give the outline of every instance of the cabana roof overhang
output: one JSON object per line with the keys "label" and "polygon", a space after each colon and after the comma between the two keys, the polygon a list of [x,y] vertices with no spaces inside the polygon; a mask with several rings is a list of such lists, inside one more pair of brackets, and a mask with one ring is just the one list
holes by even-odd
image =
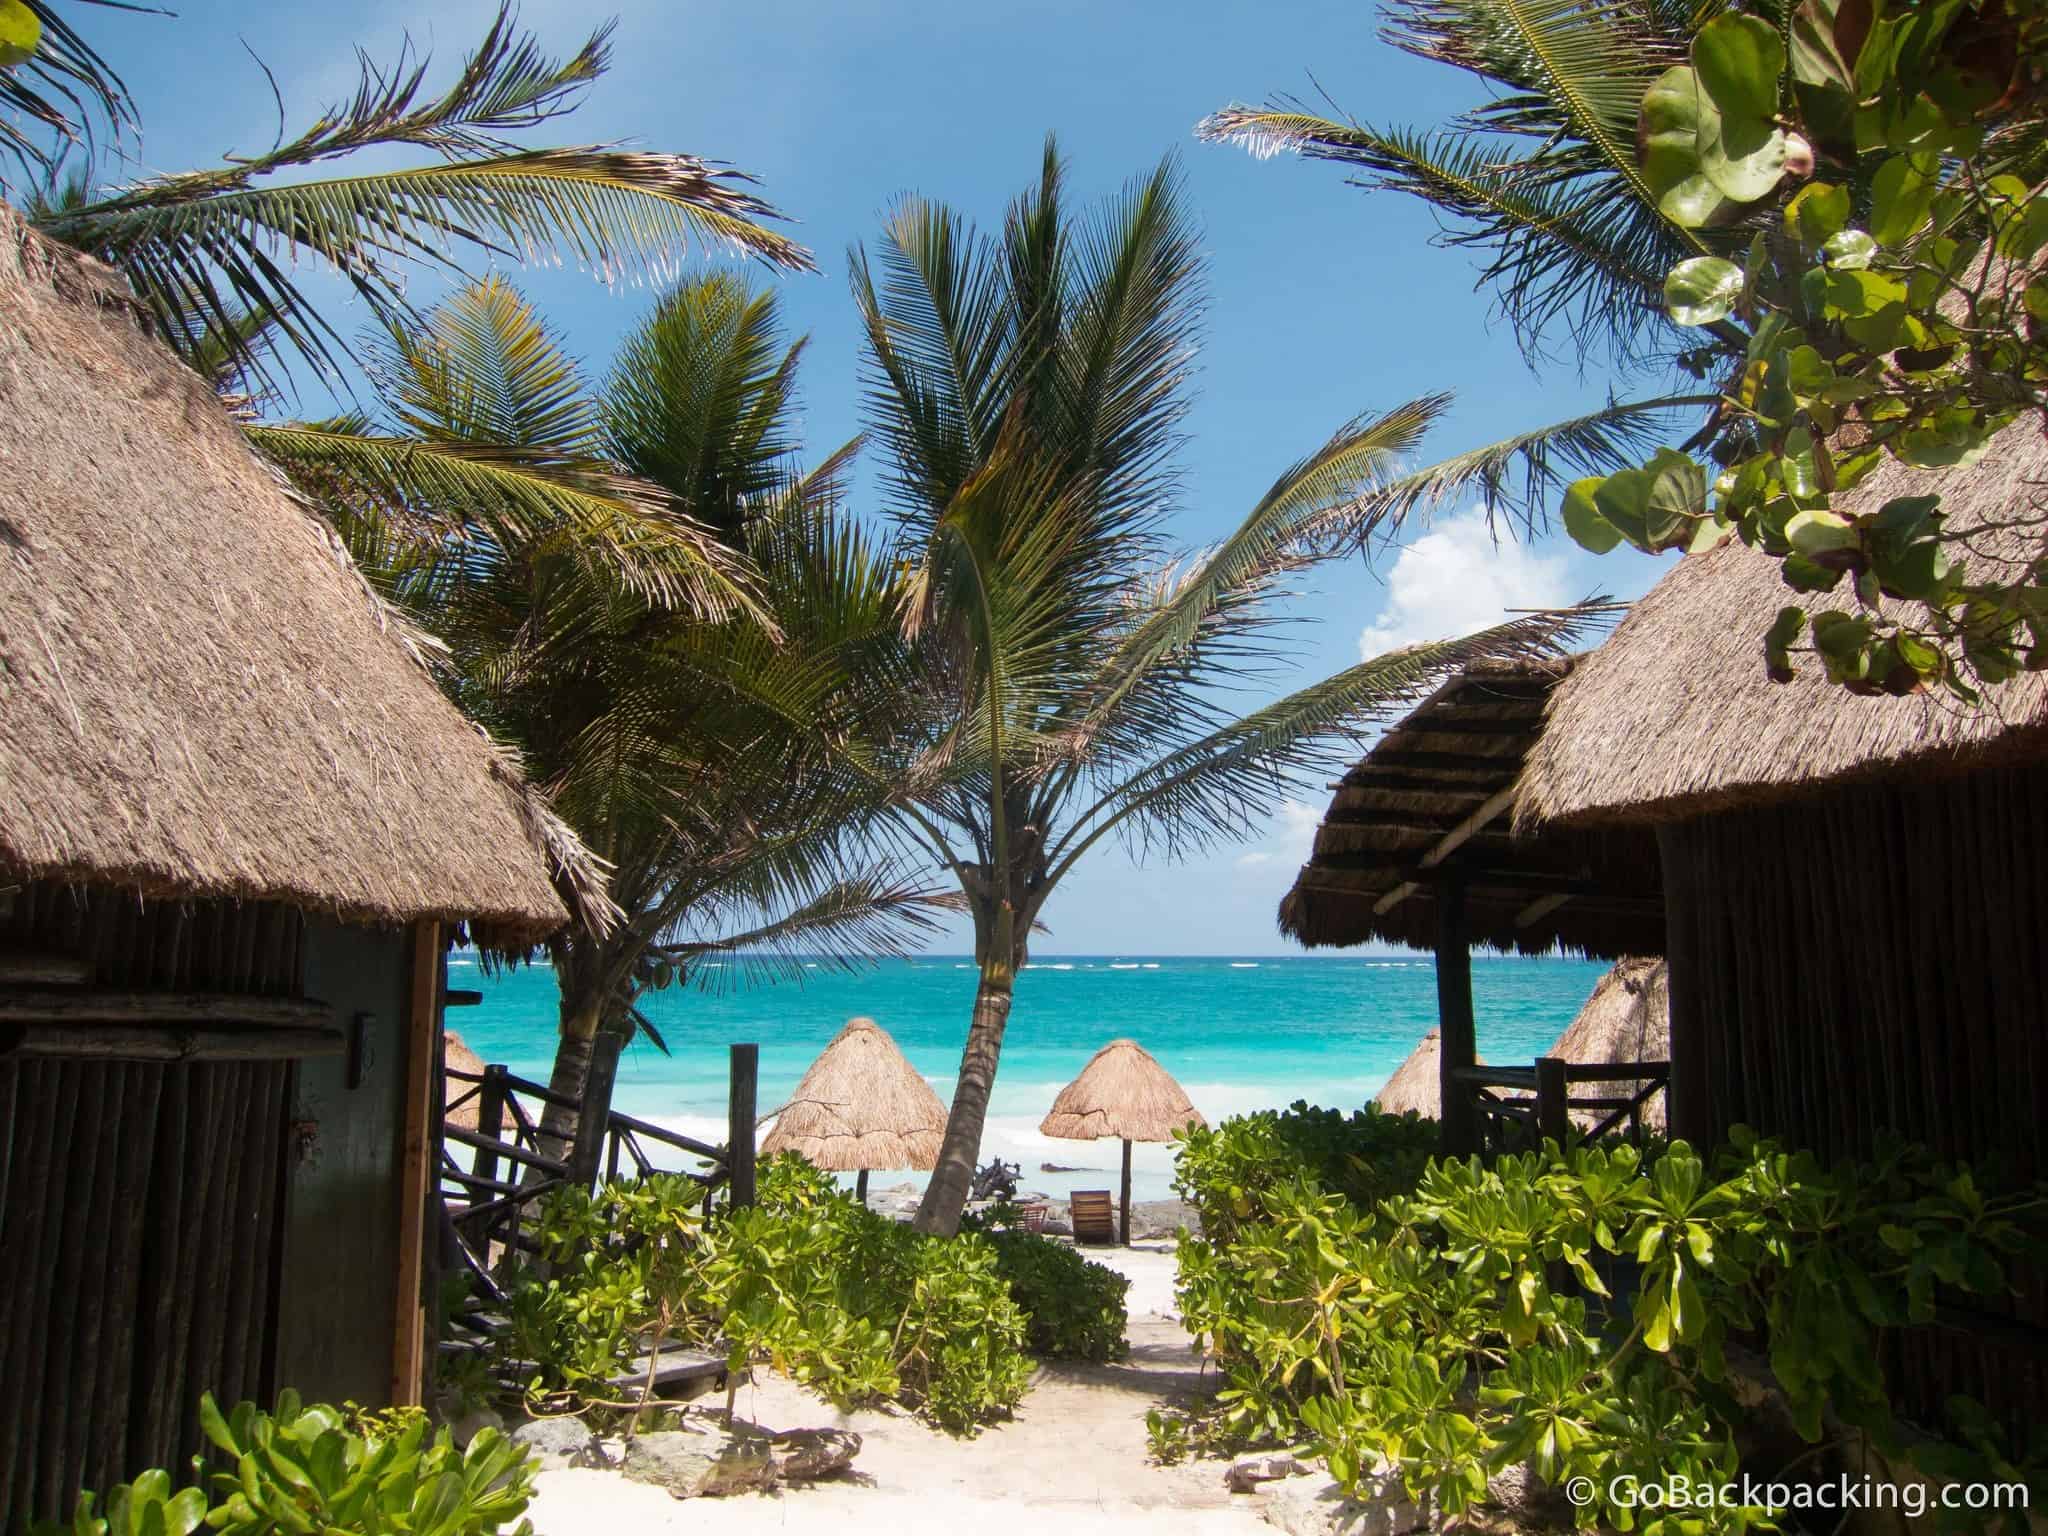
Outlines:
{"label": "cabana roof overhang", "polygon": [[1663,950],[1663,905],[1654,840],[1648,833],[1540,831],[1515,836],[1510,820],[1524,759],[1542,733],[1547,702],[1577,658],[1478,662],[1457,674],[1391,729],[1338,784],[1311,855],[1280,907],[1279,929],[1309,947],[1341,947],[1376,941],[1429,949],[1439,942],[1443,893],[1454,885],[1462,894],[1462,926],[1468,942],[1505,952],[1544,953],[1559,948],[1605,959]]}

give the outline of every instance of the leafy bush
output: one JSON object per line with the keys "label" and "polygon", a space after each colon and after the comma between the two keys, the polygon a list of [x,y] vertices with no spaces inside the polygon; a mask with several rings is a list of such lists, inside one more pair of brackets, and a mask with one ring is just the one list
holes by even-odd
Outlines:
{"label": "leafy bush", "polygon": [[530,1391],[569,1393],[590,1404],[605,1401],[604,1380],[620,1371],[656,1333],[664,1342],[703,1345],[723,1340],[735,1366],[764,1361],[844,1407],[893,1398],[947,1430],[967,1431],[1013,1408],[1028,1384],[1024,1321],[987,1238],[929,1238],[864,1208],[800,1158],[785,1154],[761,1168],[755,1206],[706,1217],[700,1185],[675,1176],[606,1185],[595,1197],[568,1193],[548,1203],[540,1221],[541,1268],[509,1286],[503,1354],[536,1365]]}
{"label": "leafy bush", "polygon": [[35,1536],[191,1536],[203,1527],[226,1536],[270,1536],[276,1532],[362,1533],[366,1536],[484,1536],[519,1518],[514,1536],[531,1536],[531,1523],[521,1518],[531,1498],[534,1470],[525,1451],[490,1429],[481,1430],[466,1450],[455,1448],[447,1428],[430,1437],[423,1414],[367,1415],[371,1433],[352,1433],[346,1411],[324,1405],[301,1406],[296,1394],[286,1391],[271,1414],[245,1401],[224,1419],[210,1395],[201,1399],[200,1422],[209,1440],[233,1463],[233,1471],[215,1474],[212,1499],[197,1485],[172,1492],[170,1474],[158,1468],[108,1491],[98,1513],[94,1494],[82,1493],[71,1525],[39,1525]]}
{"label": "leafy bush", "polygon": [[990,1232],[999,1270],[1009,1286],[1011,1296],[1027,1318],[1027,1346],[1034,1355],[1097,1362],[1121,1360],[1128,1354],[1126,1297],[1130,1279],[1039,1233],[1013,1229]]}
{"label": "leafy bush", "polygon": [[[1219,1203],[1234,1222],[1225,1235],[1182,1244],[1178,1293],[1188,1326],[1222,1356],[1226,1382],[1215,1417],[1196,1425],[1156,1418],[1155,1448],[1166,1455],[1194,1444],[1311,1443],[1347,1484],[1385,1463],[1454,1514],[1484,1495],[1489,1474],[1526,1461],[1553,1487],[1583,1474],[1597,1491],[1580,1521],[1676,1529],[1678,1517],[1733,1531],[1764,1520],[1760,1510],[1633,1511],[1603,1505],[1613,1477],[1724,1483],[1737,1465],[1732,1429],[1743,1417],[1727,1387],[1724,1348],[1732,1334],[1760,1336],[1802,1435],[1819,1440],[1827,1413],[1867,1430],[1888,1455],[1902,1451],[1878,1363],[1879,1330],[1931,1319],[1936,1285],[1991,1295],[2005,1289],[2008,1258],[2038,1241],[2048,1206],[2037,1192],[1987,1198],[1968,1174],[1911,1152],[1826,1172],[1812,1158],[1739,1134],[1713,1176],[1683,1142],[1649,1162],[1627,1147],[1427,1164],[1412,1189],[1366,1208],[1323,1188],[1296,1154],[1253,1188],[1230,1152],[1257,1143],[1300,1148],[1283,1127],[1232,1128],[1181,1173],[1197,1201]],[[1970,1446],[1939,1449],[1943,1478],[1965,1463],[1986,1481],[2023,1477],[1981,1419],[1962,1407],[1955,1427]],[[1319,1147],[1332,1122],[1318,1115],[1300,1142]]]}
{"label": "leafy bush", "polygon": [[1412,1191],[1438,1147],[1438,1123],[1413,1114],[1389,1115],[1371,1107],[1348,1114],[1296,1101],[1287,1112],[1265,1111],[1230,1118],[1214,1128],[1191,1128],[1181,1134],[1176,1160],[1175,1192],[1197,1211],[1205,1238],[1226,1245],[1241,1225],[1268,1219],[1267,1195],[1305,1177],[1321,1189],[1366,1206]]}

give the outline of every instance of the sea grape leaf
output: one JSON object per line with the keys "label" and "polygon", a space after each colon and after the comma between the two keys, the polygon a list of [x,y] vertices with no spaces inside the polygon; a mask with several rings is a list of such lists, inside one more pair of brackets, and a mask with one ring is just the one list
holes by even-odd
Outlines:
{"label": "sea grape leaf", "polygon": [[1706,256],[1688,259],[1675,266],[1666,278],[1664,294],[1667,311],[1676,323],[1687,326],[1705,326],[1717,323],[1732,313],[1742,294],[1745,282],[1743,269],[1725,258]]}
{"label": "sea grape leaf", "polygon": [[1716,117],[1711,102],[1703,100],[1694,72],[1689,66],[1678,65],[1667,70],[1647,89],[1639,112],[1638,139],[1641,169],[1658,201],[1659,211],[1673,222],[1689,228],[1707,225],[1726,211],[1727,199],[1703,172],[1698,145],[1703,114]]}

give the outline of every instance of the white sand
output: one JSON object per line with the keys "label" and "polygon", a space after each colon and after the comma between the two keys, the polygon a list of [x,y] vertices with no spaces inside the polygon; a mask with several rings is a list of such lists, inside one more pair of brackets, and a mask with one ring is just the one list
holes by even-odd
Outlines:
{"label": "white sand", "polygon": [[658,1488],[608,1472],[563,1470],[542,1474],[531,1517],[540,1536],[617,1536],[621,1532],[730,1533],[785,1531],[802,1533],[887,1532],[894,1536],[1087,1536],[1113,1532],[1182,1536],[1243,1536],[1267,1531],[1247,1498],[1232,1499],[1222,1484],[1223,1463],[1209,1460],[1165,1469],[1147,1462],[1144,1417],[1148,1408],[1178,1402],[1211,1386],[1171,1310],[1173,1262],[1170,1244],[1089,1254],[1130,1276],[1131,1359],[1114,1367],[1050,1363],[1040,1368],[1015,1418],[968,1440],[939,1434],[906,1415],[865,1410],[841,1415],[802,1389],[765,1373],[738,1394],[738,1415],[770,1429],[834,1426],[857,1431],[865,1440],[852,1477],[768,1494],[677,1501]]}

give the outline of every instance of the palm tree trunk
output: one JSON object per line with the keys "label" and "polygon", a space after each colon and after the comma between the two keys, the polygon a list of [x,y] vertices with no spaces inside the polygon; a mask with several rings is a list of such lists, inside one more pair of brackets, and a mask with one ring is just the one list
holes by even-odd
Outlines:
{"label": "palm tree trunk", "polygon": [[980,1147],[988,1105],[1013,996],[1015,967],[1013,957],[1002,953],[984,960],[969,1032],[935,1170],[913,1222],[916,1231],[952,1236],[956,1231],[970,1191]]}
{"label": "palm tree trunk", "polygon": [[594,999],[583,998],[573,979],[558,968],[558,979],[564,989],[560,1007],[560,1035],[549,1082],[551,1100],[542,1105],[538,1141],[541,1156],[566,1161],[572,1149],[580,1117],[576,1106],[581,1105],[600,1029],[600,1011]]}
{"label": "palm tree trunk", "polygon": [[569,1160],[574,1182],[586,1188],[593,1187],[602,1174],[601,1162],[615,1087],[619,1059],[632,1026],[625,1020],[608,1021],[598,1029],[590,1047],[589,1063],[582,1090],[580,1111]]}

